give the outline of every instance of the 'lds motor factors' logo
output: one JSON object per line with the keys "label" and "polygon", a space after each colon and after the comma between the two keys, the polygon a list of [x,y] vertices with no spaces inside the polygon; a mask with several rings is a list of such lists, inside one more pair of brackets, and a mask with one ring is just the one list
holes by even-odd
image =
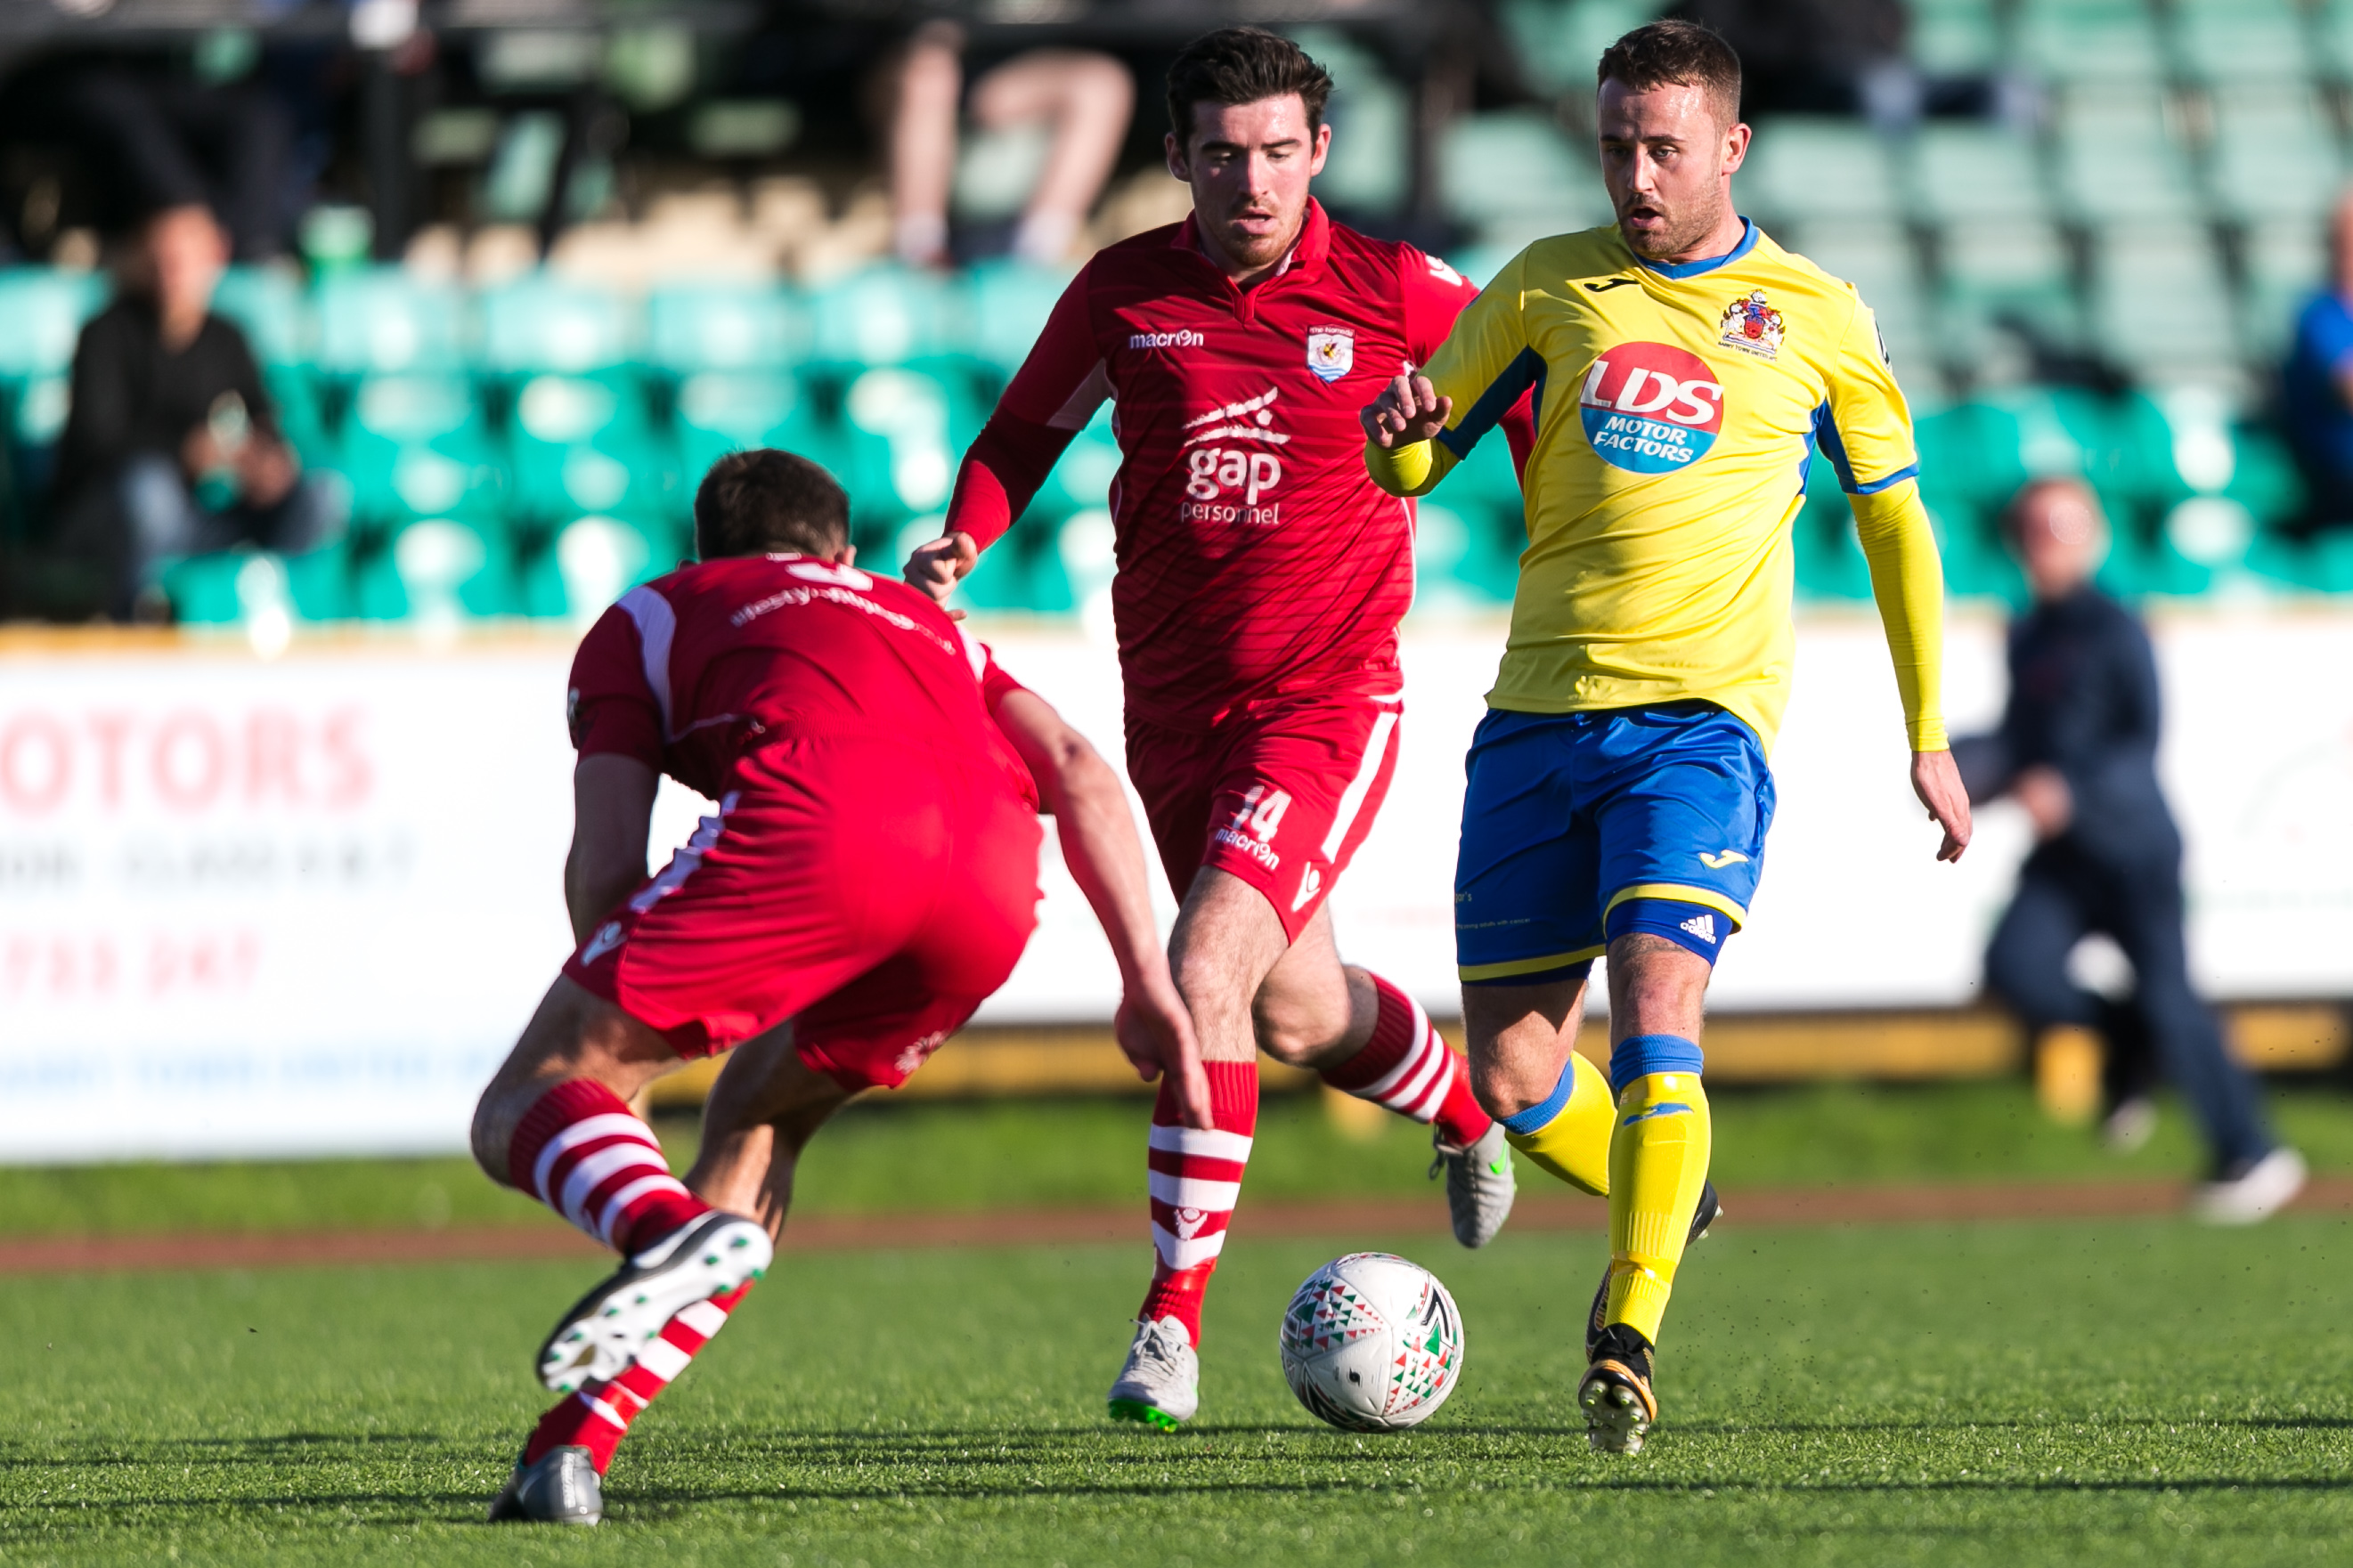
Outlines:
{"label": "'lds motor factors' logo", "polygon": [[1698,460],[1711,448],[1722,428],[1724,388],[1713,370],[1695,355],[1669,344],[1640,342],[1617,345],[1596,360],[1585,378],[1579,398],[1582,426],[1596,453],[1615,467],[1646,475],[1677,471]]}

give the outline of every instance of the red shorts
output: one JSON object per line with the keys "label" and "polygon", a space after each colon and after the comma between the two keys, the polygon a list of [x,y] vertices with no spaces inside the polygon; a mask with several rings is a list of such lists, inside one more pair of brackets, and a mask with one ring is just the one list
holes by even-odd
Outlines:
{"label": "red shorts", "polygon": [[1141,797],[1172,889],[1181,902],[1201,868],[1212,866],[1247,881],[1264,894],[1293,942],[1309,923],[1371,826],[1395,771],[1402,694],[1393,677],[1382,687],[1270,700],[1227,713],[1207,734],[1172,730],[1131,717],[1126,725],[1127,772]]}
{"label": "red shorts", "polygon": [[991,765],[886,739],[830,737],[786,742],[745,758],[717,814],[565,963],[564,974],[659,1031],[682,1058],[710,1056],[791,1018],[797,1055],[849,1089],[898,1086],[1008,977],[1036,922],[1039,817]]}

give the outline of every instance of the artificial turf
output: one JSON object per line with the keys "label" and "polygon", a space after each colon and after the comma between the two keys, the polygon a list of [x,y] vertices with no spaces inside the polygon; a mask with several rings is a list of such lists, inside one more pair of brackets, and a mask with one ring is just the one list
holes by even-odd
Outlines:
{"label": "artificial turf", "polygon": [[[2177,1105],[2168,1103],[2153,1142],[2126,1158],[2106,1152],[2087,1131],[2051,1124],[2021,1080],[1915,1086],[1842,1084],[1711,1090],[1715,1127],[1715,1175],[1728,1192],[1748,1187],[1954,1182],[2031,1182],[2193,1176],[2200,1164],[2196,1137]],[[796,1199],[804,1213],[832,1214],[1143,1203],[1142,1142],[1148,1102],[1135,1099],[948,1103],[877,1100],[851,1106],[814,1141],[800,1174]],[[464,1157],[0,1170],[0,1237],[203,1230],[254,1231],[555,1223],[540,1205],[491,1184]],[[1427,1132],[1398,1118],[1382,1118],[1366,1138],[1334,1121],[1314,1095],[1268,1096],[1249,1175],[1249,1196],[1260,1200],[1429,1193]],[[2306,1083],[2269,1095],[2281,1131],[2321,1171],[2353,1171],[2353,1095],[2337,1083]],[[666,1148],[680,1169],[692,1158],[693,1120],[666,1116],[659,1126]],[[1524,1165],[1524,1182],[1548,1180]]]}
{"label": "artificial turf", "polygon": [[[589,1272],[567,1264],[11,1279],[0,1291],[0,1333],[13,1352],[0,1392],[0,1562],[221,1560],[826,1564],[986,1562],[1204,1568],[1219,1563],[2230,1563],[2340,1560],[2353,1533],[2353,1245],[2342,1219],[2296,1215],[2249,1232],[2212,1232],[2173,1221],[1740,1230],[1736,1215],[1687,1265],[1662,1356],[1662,1426],[1636,1458],[1588,1455],[1568,1399],[1599,1237],[1510,1236],[1479,1255],[1426,1237],[1232,1244],[1208,1310],[1203,1419],[1174,1437],[1104,1426],[1098,1412],[1147,1262],[1141,1247],[790,1256],[638,1427],[610,1476],[608,1522],[595,1533],[476,1522],[543,1397],[525,1370],[539,1332]],[[1276,1317],[1295,1281],[1335,1250],[1391,1241],[1440,1269],[1461,1302],[1469,1349],[1461,1391],[1424,1429],[1387,1439],[1324,1432],[1289,1398],[1272,1353]]]}

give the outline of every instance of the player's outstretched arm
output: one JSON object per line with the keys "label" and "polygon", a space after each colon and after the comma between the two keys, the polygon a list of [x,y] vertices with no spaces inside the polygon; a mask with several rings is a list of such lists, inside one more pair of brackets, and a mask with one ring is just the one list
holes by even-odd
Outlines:
{"label": "player's outstretched arm", "polygon": [[997,721],[1032,771],[1045,809],[1054,816],[1065,862],[1105,931],[1120,970],[1124,994],[1115,1026],[1118,1044],[1147,1082],[1166,1072],[1173,1081],[1185,1125],[1206,1130],[1214,1126],[1208,1088],[1188,1011],[1173,983],[1152,910],[1145,857],[1120,780],[1084,738],[1064,722],[1051,706],[1029,691],[1016,689],[996,703]]}
{"label": "player's outstretched arm", "polygon": [[575,772],[575,825],[565,868],[565,900],[576,942],[585,942],[592,929],[645,879],[651,810],[659,783],[659,773],[638,758],[609,752],[581,756]]}
{"label": "player's outstretched arm", "polygon": [[1452,416],[1452,398],[1438,395],[1429,378],[1418,374],[1399,374],[1359,416],[1366,437],[1366,463],[1368,474],[1385,491],[1398,496],[1419,495],[1433,486],[1445,471],[1432,443]]}

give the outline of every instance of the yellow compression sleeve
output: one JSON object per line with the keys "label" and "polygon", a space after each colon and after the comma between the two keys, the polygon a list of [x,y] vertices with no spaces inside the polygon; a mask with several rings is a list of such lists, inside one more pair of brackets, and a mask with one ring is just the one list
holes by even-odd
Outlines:
{"label": "yellow compression sleeve", "polygon": [[1365,463],[1368,475],[1380,489],[1396,497],[1421,496],[1435,487],[1455,463],[1454,456],[1435,440],[1417,442],[1385,449],[1368,439],[1365,447]]}
{"label": "yellow compression sleeve", "polygon": [[1915,752],[1945,751],[1948,744],[1941,704],[1943,578],[1936,544],[1915,480],[1908,480],[1880,492],[1849,497],[1895,671],[1911,749]]}
{"label": "yellow compression sleeve", "polygon": [[1709,1165],[1713,1129],[1707,1100],[1697,1074],[1686,1072],[1649,1073],[1630,1083],[1616,1103],[1618,1114],[1609,1149],[1611,1258],[1605,1321],[1630,1325],[1654,1346]]}
{"label": "yellow compression sleeve", "polygon": [[1536,1163],[1577,1189],[1603,1197],[1609,1193],[1609,1154],[1615,1108],[1606,1078],[1598,1068],[1572,1050],[1567,1070],[1573,1075],[1571,1094],[1560,1111],[1548,1124],[1525,1134],[1505,1128],[1507,1141]]}

